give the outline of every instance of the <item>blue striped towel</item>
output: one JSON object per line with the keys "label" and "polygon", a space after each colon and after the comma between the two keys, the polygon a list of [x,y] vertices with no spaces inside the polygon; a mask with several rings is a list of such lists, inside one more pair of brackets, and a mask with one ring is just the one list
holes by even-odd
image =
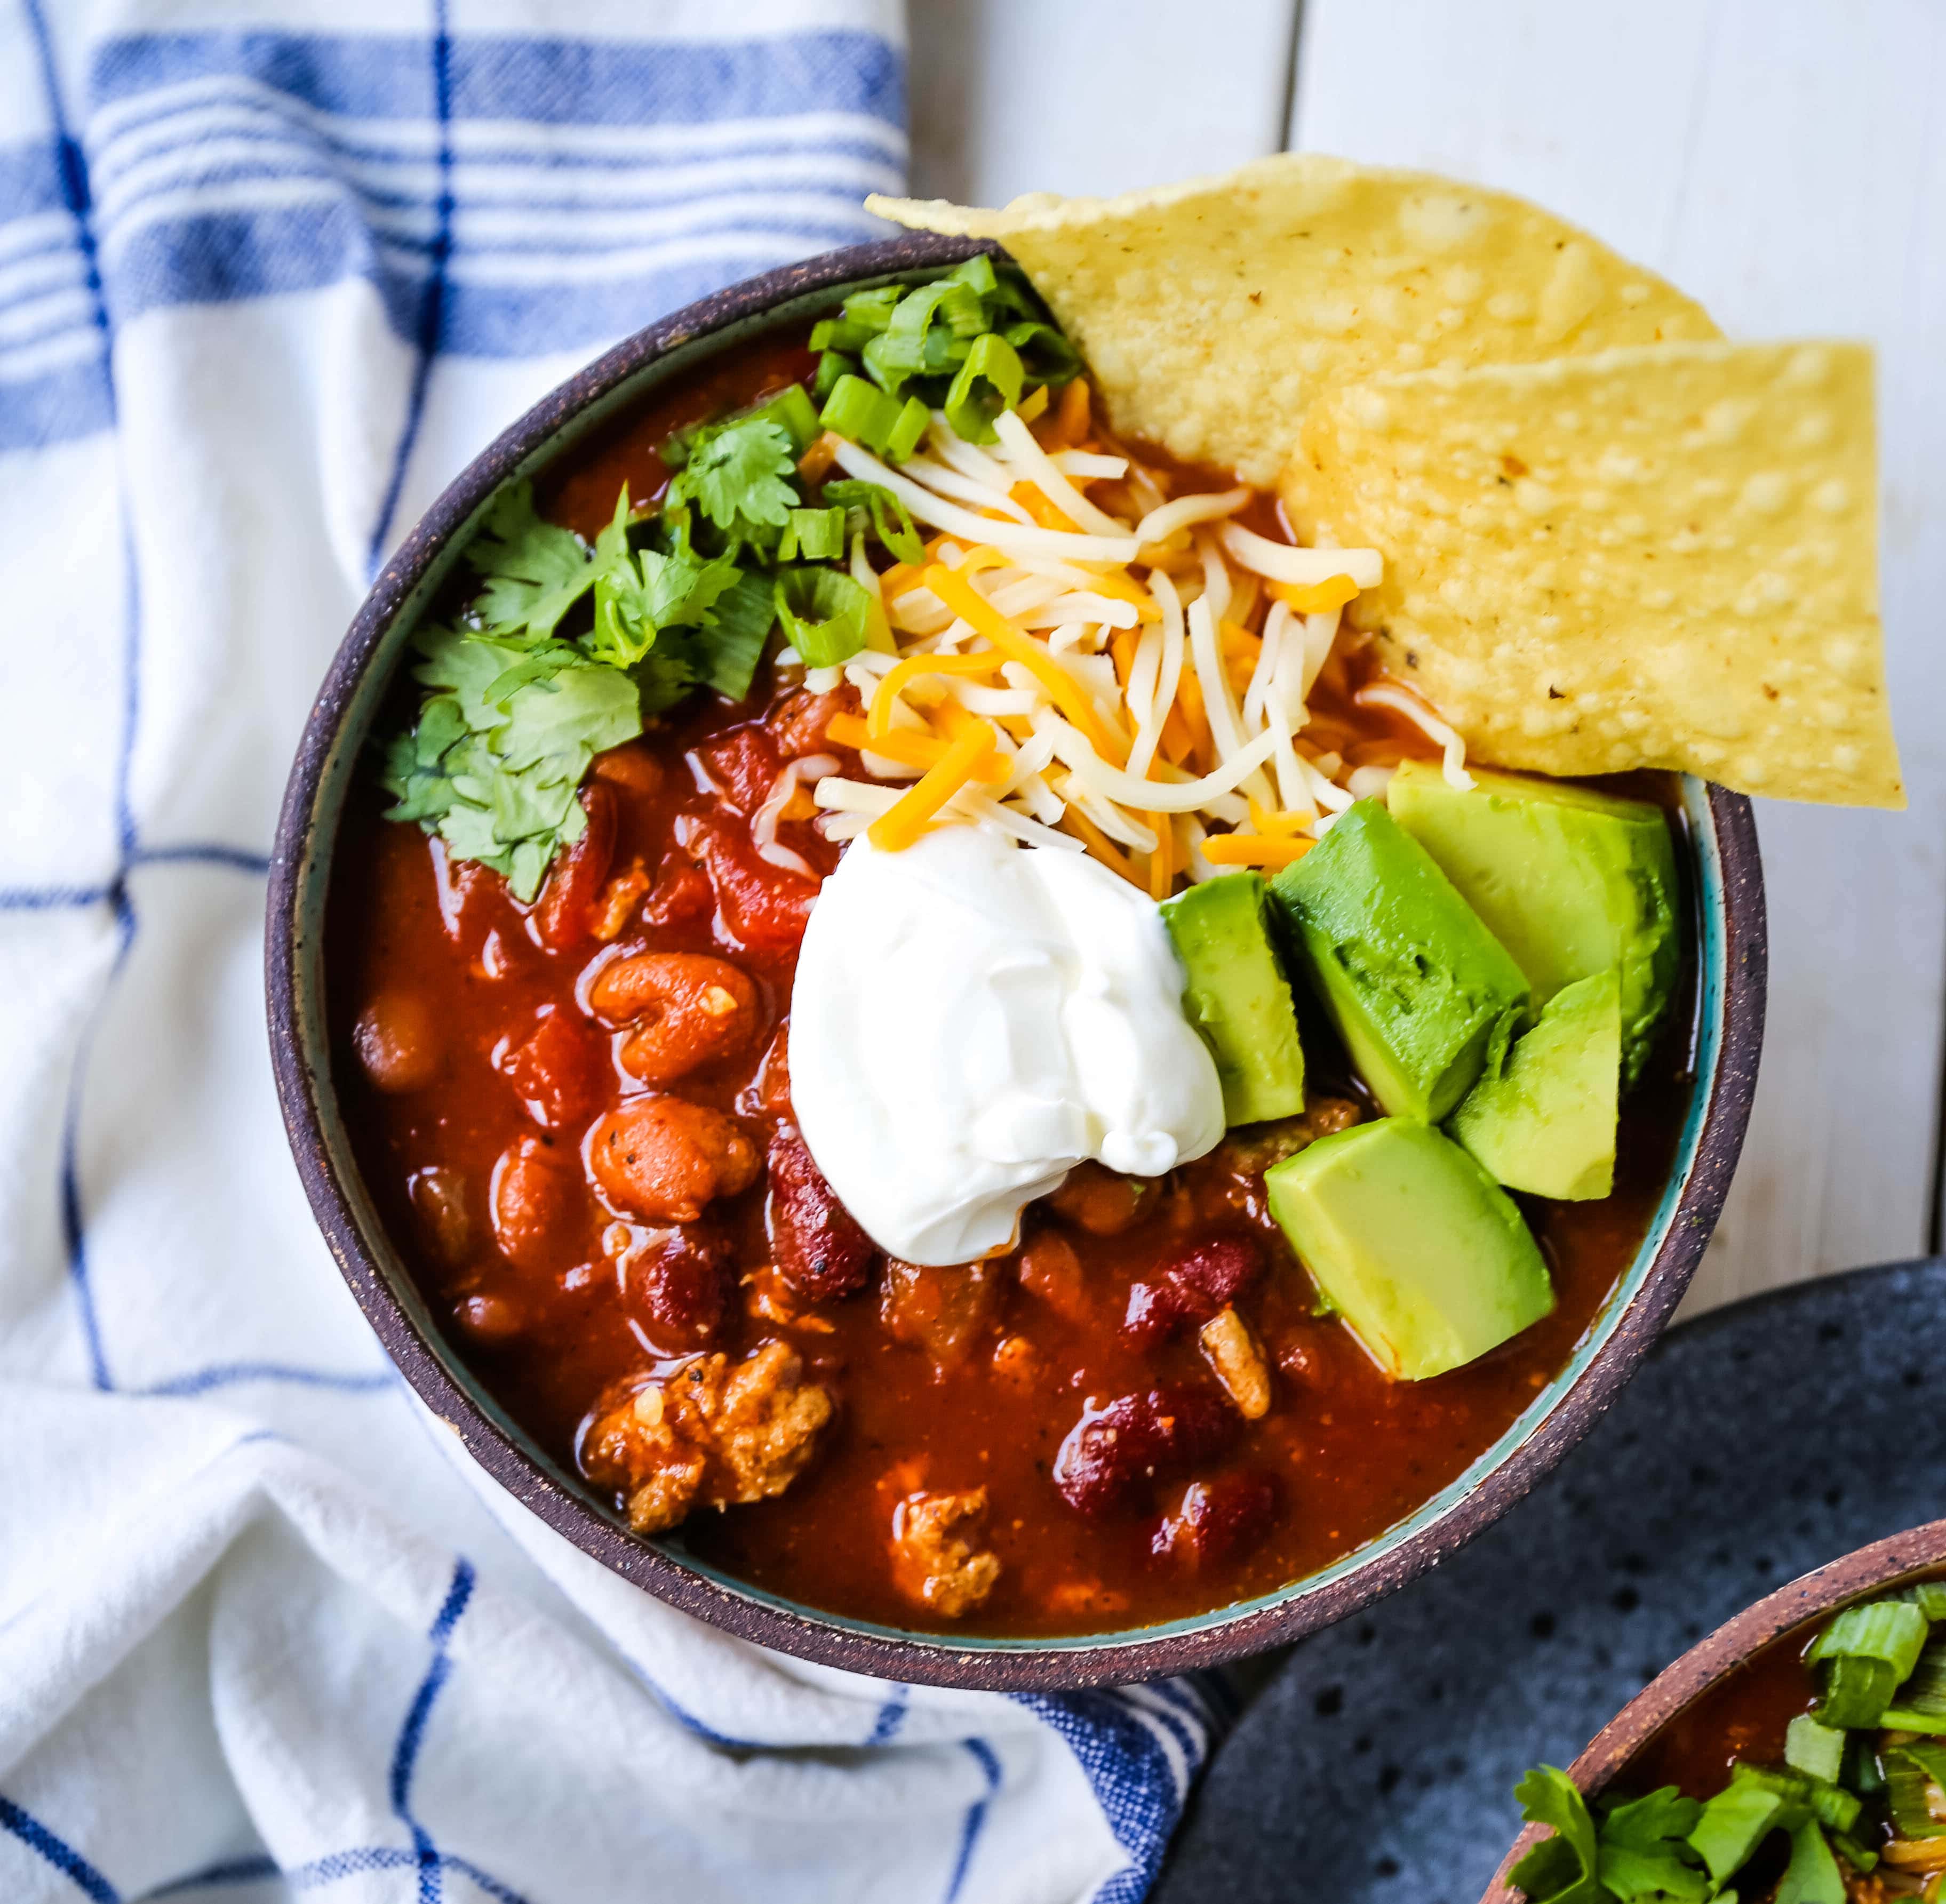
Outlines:
{"label": "blue striped towel", "polygon": [[378,560],[451,474],[508,420],[606,343],[711,286],[872,233],[859,199],[903,183],[904,73],[896,0],[428,0],[430,13],[388,0],[0,0],[0,545],[11,605],[0,745],[0,1898],[601,1900],[649,1898],[1135,1899],[1144,1892],[1218,1721],[1207,1686],[1011,1700],[886,1686],[760,1653],[648,1600],[469,1479],[388,1368],[316,1236],[283,1143],[266,1061],[258,971],[266,850],[280,788],[310,698]]}

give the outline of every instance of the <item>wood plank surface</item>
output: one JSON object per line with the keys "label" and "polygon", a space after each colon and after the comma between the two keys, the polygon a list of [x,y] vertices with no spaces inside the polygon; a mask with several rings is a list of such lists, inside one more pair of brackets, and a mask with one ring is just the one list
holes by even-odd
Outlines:
{"label": "wood plank surface", "polygon": [[1375,162],[1423,166],[1519,192],[1580,223],[1700,297],[1731,335],[1756,339],[1821,333],[1870,338],[1879,346],[1883,490],[1882,574],[1893,702],[1913,810],[1883,816],[1760,802],[1758,824],[1769,886],[1771,975],[1768,1038],[1755,1118],[1730,1206],[1689,1302],[1691,1307],[1926,1247],[1932,1221],[1946,948],[1946,748],[1929,717],[1946,677],[1939,626],[1946,583],[1946,11],[1926,0],[1607,0],[1565,7],[1547,0],[1307,0],[1290,143]]}

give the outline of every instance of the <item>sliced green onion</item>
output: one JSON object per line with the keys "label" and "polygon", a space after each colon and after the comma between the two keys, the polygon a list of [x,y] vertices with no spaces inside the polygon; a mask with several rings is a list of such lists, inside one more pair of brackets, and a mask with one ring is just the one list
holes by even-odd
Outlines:
{"label": "sliced green onion", "polygon": [[916,565],[924,560],[924,544],[904,502],[882,486],[866,481],[847,480],[826,483],[821,492],[824,502],[869,513],[870,526],[887,549],[900,562]]}
{"label": "sliced green onion", "polygon": [[865,646],[870,594],[862,585],[841,571],[829,568],[803,567],[781,571],[775,582],[774,603],[787,637],[807,667],[839,666]]}
{"label": "sliced green onion", "polygon": [[873,337],[860,353],[863,369],[876,386],[887,395],[895,399],[904,397],[906,385],[921,368],[920,363],[907,362],[907,353],[888,332]]}
{"label": "sliced green onion", "polygon": [[1822,1830],[1815,1820],[1806,1820],[1793,1831],[1790,1860],[1775,1896],[1774,1904],[1848,1904],[1846,1885]]}
{"label": "sliced green onion", "polygon": [[1843,1775],[1839,1782],[1847,1788],[1869,1798],[1884,1791],[1885,1780],[1875,1738],[1870,1733],[1861,1732],[1848,1734]]}
{"label": "sliced green onion", "polygon": [[815,508],[794,508],[789,511],[777,551],[777,560],[784,562],[800,559],[811,561],[824,561],[839,558],[844,552],[846,512],[841,506]]}
{"label": "sliced green onion", "polygon": [[1861,1875],[1869,1875],[1879,1861],[1877,1852],[1867,1848],[1854,1838],[1842,1833],[1829,1833],[1828,1837],[1833,1850]]}
{"label": "sliced green onion", "polygon": [[983,300],[996,294],[998,282],[991,256],[981,252],[961,262],[949,275],[950,282],[963,286]]}
{"label": "sliced green onion", "polygon": [[1742,1776],[1744,1768],[1740,1764],[1731,1784],[1704,1804],[1701,1816],[1687,1838],[1691,1847],[1702,1857],[1712,1876],[1720,1885],[1746,1862],[1765,1835],[1780,1824],[1796,1822],[1790,1815],[1793,1809],[1781,1795],[1759,1782]]}
{"label": "sliced green onion", "polygon": [[844,319],[863,328],[866,332],[875,334],[885,330],[893,311],[904,295],[904,286],[888,285],[851,294],[842,307]]}
{"label": "sliced green onion", "polygon": [[857,360],[835,349],[825,349],[819,358],[813,387],[814,400],[822,406],[841,377],[855,373],[858,367]]}
{"label": "sliced green onion", "polygon": [[1836,1784],[1840,1782],[1846,1738],[1845,1731],[1823,1724],[1809,1714],[1800,1714],[1791,1720],[1786,1733],[1785,1762],[1792,1770]]}
{"label": "sliced green onion", "polygon": [[1885,1727],[1926,1734],[1946,1734],[1946,1635],[1929,1640],[1911,1673],[1896,1692],[1880,1721]]}
{"label": "sliced green onion", "polygon": [[1025,374],[1021,360],[1012,345],[997,334],[989,333],[977,340],[949,390],[944,406],[948,423],[963,440],[975,444],[997,440],[992,418],[1018,403]]}
{"label": "sliced green onion", "polygon": [[801,455],[819,432],[818,416],[811,398],[801,385],[794,383],[756,408],[751,415],[778,423],[791,438],[794,453]]}
{"label": "sliced green onion", "polygon": [[1896,1597],[1916,1603],[1932,1622],[1946,1620],[1946,1581],[1921,1582],[1901,1591]]}
{"label": "sliced green onion", "polygon": [[1778,1769],[1739,1762],[1734,1769],[1733,1777],[1775,1792],[1793,1810],[1806,1811],[1830,1828],[1848,1831],[1856,1821],[1862,1802],[1853,1794],[1819,1776],[1795,1770]]}
{"label": "sliced green onion", "polygon": [[1821,1634],[1805,1656],[1818,1669],[1822,1697],[1814,1715],[1827,1725],[1843,1729],[1876,1727],[1898,1688],[1912,1672],[1928,1636],[1929,1622],[1919,1606],[1907,1601],[1880,1600],[1846,1609]]}
{"label": "sliced green onion", "polygon": [[825,403],[820,419],[824,427],[874,451],[882,452],[900,419],[900,408],[890,397],[860,377],[848,374],[839,378]]}
{"label": "sliced green onion", "polygon": [[1935,1815],[1929,1794],[1937,1790],[1946,1794],[1946,1748],[1935,1744],[1915,1741],[1886,1748],[1880,1754],[1886,1782],[1886,1803],[1898,1836],[1908,1839],[1946,1836],[1946,1818]]}
{"label": "sliced green onion", "polygon": [[1080,354],[1064,335],[1051,326],[1036,320],[1026,320],[1009,326],[1001,335],[1021,356],[1030,381],[1058,387],[1071,381],[1081,369]]}
{"label": "sliced green onion", "polygon": [[907,398],[887,439],[885,452],[887,461],[897,464],[911,455],[923,437],[931,421],[931,412],[923,401],[916,397]]}

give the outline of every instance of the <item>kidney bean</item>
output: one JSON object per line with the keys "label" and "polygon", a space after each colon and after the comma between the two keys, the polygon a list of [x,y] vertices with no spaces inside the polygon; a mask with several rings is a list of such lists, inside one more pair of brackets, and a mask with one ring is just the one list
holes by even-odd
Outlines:
{"label": "kidney bean", "polygon": [[596,779],[583,788],[579,796],[588,822],[580,838],[557,859],[536,903],[532,918],[541,943],[553,949],[567,949],[579,944],[593,935],[595,909],[613,862],[617,829],[617,807],[613,788],[604,782]]}
{"label": "kidney bean", "polygon": [[656,1095],[631,1100],[602,1116],[589,1134],[589,1164],[601,1187],[615,1208],[649,1222],[693,1222],[716,1197],[737,1194],[755,1180],[761,1166],[755,1146],[738,1125],[721,1112],[672,1096]]}
{"label": "kidney bean", "polygon": [[710,1224],[684,1224],[670,1230],[629,1268],[629,1291],[657,1347],[676,1351],[708,1346],[721,1329],[734,1281],[734,1247],[728,1236]]}
{"label": "kidney bean", "polygon": [[443,1065],[442,1041],[430,1005],[416,993],[388,989],[375,995],[358,1017],[351,1034],[354,1048],[369,1079],[377,1088],[389,1095],[419,1091],[437,1078]]}
{"label": "kidney bean", "polygon": [[1055,1485],[1072,1508],[1092,1518],[1128,1504],[1149,1481],[1166,1478],[1222,1453],[1234,1439],[1240,1424],[1233,1409],[1214,1391],[1177,1384],[1119,1396],[1100,1410],[1086,1412],[1062,1443],[1052,1470]]}
{"label": "kidney bean", "polygon": [[644,1084],[664,1088],[704,1063],[731,1055],[749,1042],[757,1028],[761,1008],[755,985],[741,970],[725,961],[700,953],[641,953],[615,960],[603,968],[588,990],[589,1002],[604,1019],[634,1026],[619,1054],[623,1067]]}
{"label": "kidney bean", "polygon": [[567,1162],[557,1149],[533,1137],[523,1137],[503,1153],[496,1165],[490,1185],[490,1199],[495,1237],[502,1254],[517,1267],[530,1270],[545,1270],[572,1214],[577,1183]]}
{"label": "kidney bean", "polygon": [[816,884],[761,859],[746,832],[707,817],[690,816],[684,823],[684,847],[708,874],[724,928],[737,947],[754,952],[789,952],[800,943],[817,890]]}
{"label": "kidney bean", "polygon": [[755,813],[768,793],[783,764],[768,732],[761,725],[752,723],[732,728],[697,750],[698,757],[712,779],[723,788],[727,804],[746,816]]}
{"label": "kidney bean", "polygon": [[795,1133],[780,1129],[771,1140],[768,1156],[771,1192],[768,1219],[774,1264],[795,1288],[816,1301],[836,1300],[862,1287],[869,1272],[874,1247],[861,1227],[839,1202],[803,1142]]}
{"label": "kidney bean", "polygon": [[1275,1516],[1280,1493],[1275,1478],[1265,1472],[1251,1470],[1227,1474],[1190,1483],[1175,1514],[1163,1517],[1152,1538],[1151,1552],[1196,1569],[1221,1563],[1256,1541]]}
{"label": "kidney bean", "polygon": [[1199,1327],[1231,1305],[1259,1279],[1265,1266],[1262,1250],[1255,1239],[1240,1236],[1220,1238],[1178,1251],[1168,1258],[1150,1277],[1131,1286],[1123,1332],[1139,1346],[1149,1347],[1166,1338],[1186,1324]]}
{"label": "kidney bean", "polygon": [[543,1006],[534,1029],[523,1042],[505,1054],[499,1066],[533,1118],[545,1129],[558,1130],[579,1119],[596,1104],[613,1078],[604,1039],[572,1014],[556,1005]]}

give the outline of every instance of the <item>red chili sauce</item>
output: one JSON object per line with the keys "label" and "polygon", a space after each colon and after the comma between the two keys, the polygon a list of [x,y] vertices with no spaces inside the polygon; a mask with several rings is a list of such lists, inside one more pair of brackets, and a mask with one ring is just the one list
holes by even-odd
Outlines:
{"label": "red chili sauce", "polygon": [[[754,849],[750,817],[788,759],[823,750],[836,702],[777,691],[767,663],[748,701],[724,705],[706,692],[597,764],[587,791],[592,823],[530,909],[514,903],[499,875],[446,861],[416,825],[383,822],[375,788],[352,802],[336,856],[328,944],[335,1076],[363,1171],[391,1233],[452,1341],[507,1411],[567,1464],[601,1466],[595,1416],[631,1384],[720,1353],[732,1368],[768,1341],[795,1351],[801,1380],[823,1387],[832,1404],[813,1459],[775,1496],[721,1511],[699,1507],[666,1537],[737,1577],[820,1609],[905,1628],[1020,1637],[1124,1628],[1201,1612],[1299,1579],[1370,1541],[1460,1474],[1567,1361],[1632,1258],[1661,1192],[1693,1083],[1694,959],[1685,968],[1657,1054],[1624,1102],[1615,1188],[1607,1200],[1578,1204],[1527,1202],[1554,1278],[1556,1312],[1481,1361],[1417,1384],[1388,1381],[1337,1320],[1317,1314],[1314,1287],[1268,1217],[1261,1169],[1274,1157],[1239,1131],[1212,1155],[1138,1196],[1097,1166],[1028,1212],[1015,1255],[965,1268],[919,1270],[870,1257],[862,1287],[820,1300],[780,1274],[761,1162],[700,1219],[659,1230],[619,1267],[616,1219],[593,1177],[591,1128],[643,1097],[620,1064],[625,1034],[597,1021],[583,976],[598,961],[637,953],[701,955],[729,962],[749,1023],[734,1048],[670,1085],[681,1106],[721,1113],[752,1159],[769,1161],[778,1222],[802,1217],[783,1048],[795,953],[815,888]],[[626,480],[639,501],[666,482],[653,448],[680,427],[752,400],[808,374],[811,360],[796,347],[766,346],[733,358],[575,452],[539,489],[539,506],[592,538]],[[1241,1245],[1256,1273],[1236,1303],[1273,1367],[1269,1412],[1246,1424],[1212,1380],[1192,1327],[1138,1335],[1126,1326],[1135,1285],[1151,1298],[1203,1245]],[[1000,1564],[981,1603],[956,1618],[919,1602],[893,1545],[895,1509],[913,1492],[985,1490],[978,1544]],[[1153,1467],[1114,1481],[1082,1512],[1052,1478],[1057,1453],[1084,1412],[1117,1396],[1212,1426]],[[1370,663],[1346,643],[1319,682],[1305,737],[1358,764],[1433,751],[1416,729],[1350,699]],[[1326,1023],[1300,998],[1312,1096],[1320,1128],[1376,1112]],[[823,875],[839,850],[806,821],[786,822],[777,835]],[[1626,790],[1662,801],[1679,827],[1672,782],[1641,776]],[[1259,532],[1290,540],[1267,497],[1245,518]],[[1228,486],[1218,473],[1172,471],[1178,489]]]}

